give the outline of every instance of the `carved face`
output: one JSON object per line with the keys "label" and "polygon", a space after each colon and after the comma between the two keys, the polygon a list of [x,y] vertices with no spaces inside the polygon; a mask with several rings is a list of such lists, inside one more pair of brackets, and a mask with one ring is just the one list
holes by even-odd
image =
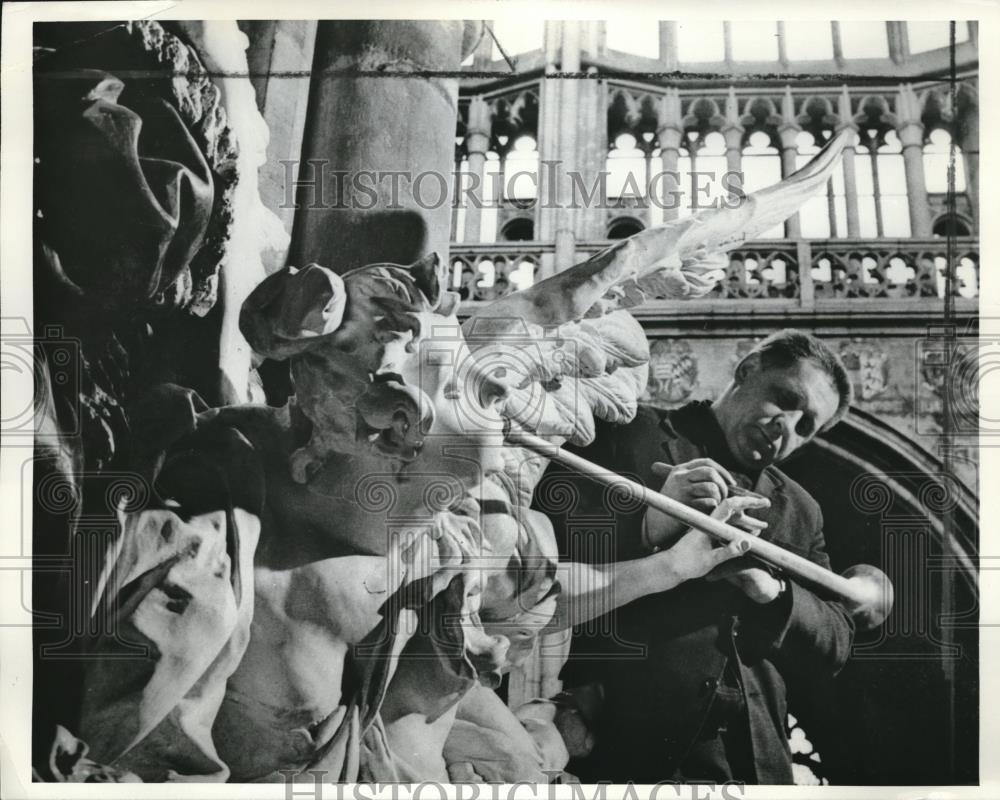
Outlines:
{"label": "carved face", "polygon": [[507,388],[483,372],[468,349],[457,316],[424,312],[420,314],[421,327],[426,332],[414,345],[414,357],[405,361],[401,372],[405,385],[419,387],[421,400],[428,405],[422,416],[432,418],[423,443],[419,467],[423,469],[446,468],[471,485],[480,481],[485,474],[503,470],[504,464],[501,448],[503,441],[503,421],[499,410]]}
{"label": "carved face", "polygon": [[296,404],[314,425],[309,444],[294,453],[291,466],[294,479],[307,483],[330,456],[352,456],[354,471],[370,469],[394,474],[452,476],[467,488],[480,481],[484,472],[501,469],[502,421],[497,408],[504,389],[476,368],[456,316],[457,296],[445,290],[445,275],[435,254],[409,267],[387,264],[370,265],[340,276],[315,264],[298,271],[291,267],[266,279],[247,300],[241,315],[241,329],[257,351],[276,358],[290,357]]}

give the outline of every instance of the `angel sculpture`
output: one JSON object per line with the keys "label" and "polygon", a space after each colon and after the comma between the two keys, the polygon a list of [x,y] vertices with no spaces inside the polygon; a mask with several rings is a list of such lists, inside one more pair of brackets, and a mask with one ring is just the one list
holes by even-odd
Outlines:
{"label": "angel sculpture", "polygon": [[[318,769],[331,781],[475,778],[522,780],[563,765],[566,754],[545,713],[513,715],[489,690],[505,669],[529,652],[540,630],[566,627],[639,595],[700,575],[739,550],[713,549],[702,534],[691,533],[671,549],[644,560],[604,568],[558,564],[551,525],[528,505],[546,460],[504,442],[508,428],[535,431],[556,444],[592,439],[594,417],[628,420],[647,381],[648,348],[641,327],[626,311],[649,297],[682,298],[703,296],[720,278],[726,251],[786,218],[827,181],[846,139],[842,133],[799,173],[746,199],[739,209],[715,210],[637,234],[558,275],[495,302],[459,324],[456,298],[435,255],[408,266],[374,264],[339,275],[320,265],[283,269],[262,281],[242,306],[241,329],[255,352],[288,362],[295,394],[284,408],[247,405],[207,410],[182,390],[167,393],[187,421],[185,432],[147,461],[160,506],[122,511],[121,532],[95,600],[94,613],[112,614],[117,623],[88,668],[80,736],[93,763],[147,780],[312,781]],[[577,603],[583,582],[597,602]]]}

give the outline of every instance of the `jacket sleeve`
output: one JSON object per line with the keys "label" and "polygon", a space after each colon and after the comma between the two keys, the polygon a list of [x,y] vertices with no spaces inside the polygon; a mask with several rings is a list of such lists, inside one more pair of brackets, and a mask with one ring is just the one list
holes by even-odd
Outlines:
{"label": "jacket sleeve", "polygon": [[[840,602],[824,599],[793,579],[786,577],[789,589],[779,599],[765,606],[748,620],[758,639],[773,654],[801,669],[835,675],[840,671],[850,655],[855,629],[853,619]],[[825,550],[825,541],[822,531],[822,516],[817,506],[815,520],[816,528],[809,541],[808,559],[829,570],[831,564]]]}

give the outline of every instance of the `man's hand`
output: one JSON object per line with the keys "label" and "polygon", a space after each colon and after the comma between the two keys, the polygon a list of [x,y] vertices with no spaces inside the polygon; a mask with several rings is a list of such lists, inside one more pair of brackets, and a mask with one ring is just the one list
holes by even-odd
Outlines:
{"label": "man's hand", "polygon": [[[770,603],[779,596],[784,587],[784,582],[763,568],[748,565],[756,562],[744,557],[728,561],[707,576],[708,581],[726,580],[739,588],[752,600],[760,604]],[[731,497],[723,502],[713,516],[754,535],[759,534],[767,524],[745,514],[751,508],[762,508],[771,505],[767,499],[753,495],[747,495],[742,499],[755,499],[764,502],[754,505],[740,506],[732,502],[740,497]]]}
{"label": "man's hand", "polygon": [[777,599],[785,587],[784,581],[761,567],[747,567],[748,559],[739,559],[726,564],[706,578],[711,581],[725,580],[740,588],[750,599],[759,604],[767,604]]}
{"label": "man's hand", "polygon": [[[711,458],[698,458],[672,467],[658,461],[651,466],[654,474],[667,478],[660,491],[665,496],[708,514],[713,513],[728,496],[730,487],[736,486],[736,482],[726,469]],[[645,526],[647,541],[650,546],[667,547],[685,531],[686,525],[681,521],[650,508],[646,511]]]}
{"label": "man's hand", "polygon": [[[721,546],[715,544],[710,536],[696,529],[691,529],[671,547],[653,557],[662,557],[673,581],[678,583],[707,575],[723,563],[744,555],[749,551],[749,541],[734,542]],[[745,516],[746,510],[768,507],[771,503],[765,498],[753,495],[727,497],[712,513],[713,518],[732,523],[743,522],[740,526],[752,535],[757,535],[767,524]]]}

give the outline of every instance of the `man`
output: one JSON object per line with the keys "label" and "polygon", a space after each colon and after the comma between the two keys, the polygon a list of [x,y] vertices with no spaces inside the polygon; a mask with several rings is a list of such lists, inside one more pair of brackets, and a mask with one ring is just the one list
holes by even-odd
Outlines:
{"label": "man", "polygon": [[[602,703],[585,708],[595,744],[589,757],[569,766],[584,781],[741,781],[749,783],[792,783],[791,755],[786,733],[786,677],[800,671],[806,678],[837,673],[847,659],[853,639],[853,623],[841,604],[821,599],[796,581],[745,557],[667,592],[642,597],[604,618],[601,632],[578,631],[563,678],[568,689],[587,687],[587,697],[602,696]],[[808,334],[788,329],[768,337],[741,361],[729,386],[715,402],[695,402],[669,413],[645,407],[631,424],[600,426],[595,444],[580,453],[614,472],[632,477],[678,501],[709,514],[727,498],[749,489],[769,499],[770,504],[731,521],[827,568],[821,513],[814,499],[775,466],[845,415],[851,399],[850,382],[842,364],[829,348]],[[657,511],[618,505],[609,551],[615,560],[632,559],[670,546],[687,526]],[[566,555],[580,560],[581,543],[568,535],[579,528],[572,520],[607,512],[591,499],[601,494],[580,482],[580,504],[570,514],[552,515]]]}

